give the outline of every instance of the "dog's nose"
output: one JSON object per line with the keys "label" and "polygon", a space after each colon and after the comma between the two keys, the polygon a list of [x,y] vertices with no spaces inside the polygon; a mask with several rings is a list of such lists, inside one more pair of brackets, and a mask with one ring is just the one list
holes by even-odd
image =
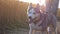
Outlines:
{"label": "dog's nose", "polygon": [[31,16],[29,16],[29,19],[31,19]]}

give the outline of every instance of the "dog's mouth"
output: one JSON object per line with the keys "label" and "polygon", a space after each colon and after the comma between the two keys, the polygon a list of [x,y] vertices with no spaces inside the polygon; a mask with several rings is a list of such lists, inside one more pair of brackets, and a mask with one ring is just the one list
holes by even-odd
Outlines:
{"label": "dog's mouth", "polygon": [[30,20],[33,18],[29,17]]}
{"label": "dog's mouth", "polygon": [[40,19],[41,18],[35,17],[33,20],[30,16],[29,19],[29,21],[35,23],[37,23]]}
{"label": "dog's mouth", "polygon": [[31,20],[36,20],[37,17],[34,18],[30,17],[28,18]]}

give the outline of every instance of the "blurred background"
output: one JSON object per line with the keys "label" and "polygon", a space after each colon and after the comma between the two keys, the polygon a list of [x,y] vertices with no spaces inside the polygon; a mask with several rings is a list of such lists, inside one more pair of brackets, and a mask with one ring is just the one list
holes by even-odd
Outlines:
{"label": "blurred background", "polygon": [[[22,2],[15,0],[0,0],[0,34],[28,34],[28,32],[29,26],[28,28],[28,23],[26,23],[27,15],[27,11],[28,3],[24,2]],[[60,32],[60,21],[59,23],[60,19],[60,8],[58,8],[57,15],[56,14],[57,19],[58,23],[57,21],[58,27],[57,25],[58,29],[58,32]],[[41,7],[44,9],[45,9],[43,6]],[[35,5],[34,4],[34,6],[35,6]]]}

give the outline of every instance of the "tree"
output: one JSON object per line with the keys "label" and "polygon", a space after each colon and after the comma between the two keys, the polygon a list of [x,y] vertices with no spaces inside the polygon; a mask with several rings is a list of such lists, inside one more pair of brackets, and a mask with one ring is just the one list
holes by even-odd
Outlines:
{"label": "tree", "polygon": [[52,13],[56,15],[57,13],[58,6],[59,2],[59,0],[46,0],[46,11],[52,11]]}

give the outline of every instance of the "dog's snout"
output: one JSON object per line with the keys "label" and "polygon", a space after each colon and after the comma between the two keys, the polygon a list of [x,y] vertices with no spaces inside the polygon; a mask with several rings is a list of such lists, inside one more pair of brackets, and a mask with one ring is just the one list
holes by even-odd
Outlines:
{"label": "dog's snout", "polygon": [[31,16],[29,16],[29,19],[31,19]]}

